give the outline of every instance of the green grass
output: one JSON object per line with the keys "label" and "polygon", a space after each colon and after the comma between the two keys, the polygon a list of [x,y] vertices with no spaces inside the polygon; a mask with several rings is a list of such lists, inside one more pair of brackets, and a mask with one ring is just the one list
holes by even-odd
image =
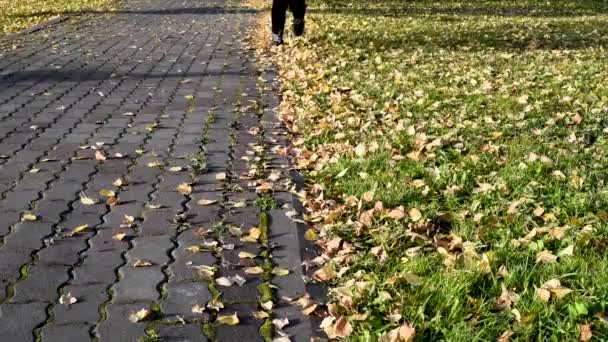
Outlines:
{"label": "green grass", "polygon": [[[353,328],[348,340],[372,341],[404,323],[414,326],[418,340],[475,341],[495,340],[505,332],[513,332],[512,341],[577,341],[583,324],[591,324],[593,340],[608,340],[604,306],[608,301],[608,258],[605,252],[608,241],[608,157],[608,51],[608,4],[604,1],[413,1],[315,0],[309,4],[306,38],[287,37],[288,47],[274,51],[283,84],[282,118],[301,141],[295,148],[298,166],[307,174],[308,208],[323,219],[315,228],[353,244],[348,259],[333,252],[331,266],[349,268],[342,277],[330,280],[330,297],[337,316],[346,316]],[[572,293],[543,302],[535,291],[554,277]],[[550,263],[537,262],[538,252],[549,251],[555,255],[573,246],[573,256],[565,255]],[[510,305],[497,305],[503,286],[518,295]],[[398,219],[388,216],[388,210],[403,206],[406,216]],[[371,250],[381,246],[388,256],[382,264]],[[423,213],[420,221],[406,214],[413,208]],[[361,214],[374,208],[369,225]],[[372,201],[362,200],[363,194],[374,191]],[[339,301],[346,296],[352,299],[352,305]],[[366,315],[365,320],[354,320],[357,313]],[[542,232],[526,237],[534,228]]]}
{"label": "green grass", "polygon": [[35,25],[56,16],[90,10],[103,12],[115,10],[112,6],[117,2],[114,0],[0,0],[0,36],[5,34],[22,30]]}

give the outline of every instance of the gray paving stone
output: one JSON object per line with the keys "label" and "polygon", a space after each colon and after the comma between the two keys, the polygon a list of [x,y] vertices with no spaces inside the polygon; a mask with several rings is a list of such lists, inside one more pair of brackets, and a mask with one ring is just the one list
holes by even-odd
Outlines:
{"label": "gray paving stone", "polygon": [[34,336],[33,331],[35,327],[46,319],[46,314],[45,309],[48,304],[40,303],[28,303],[24,304],[8,304],[0,307],[0,336],[8,337],[9,335],[12,341],[34,341]]}
{"label": "gray paving stone", "polygon": [[126,254],[128,262],[133,262],[137,260],[146,260],[156,265],[163,265],[169,262],[169,251],[173,246],[169,236],[150,236],[148,237],[137,237],[132,240],[133,248]]}
{"label": "gray paving stone", "polygon": [[62,266],[34,265],[29,267],[27,278],[17,283],[14,289],[15,293],[10,302],[15,303],[40,302],[48,303],[52,303],[58,298],[58,287],[69,279],[68,272],[68,267]]}
{"label": "gray paving stone", "polygon": [[196,305],[204,307],[208,301],[212,298],[211,294],[208,289],[208,284],[204,282],[190,282],[170,283],[166,284],[165,289],[168,295],[166,300],[161,303],[161,309],[164,315],[171,317],[172,316],[180,316],[186,319],[199,319],[202,315],[192,313],[192,307]]}
{"label": "gray paving stone", "polygon": [[203,342],[207,341],[207,340],[203,333],[202,329],[202,325],[188,324],[182,325],[159,325],[157,328],[157,332],[159,336],[162,341],[175,342]]}
{"label": "gray paving stone", "polygon": [[70,305],[61,304],[57,303],[53,308],[53,323],[59,325],[78,323],[85,323],[92,324],[100,319],[99,306],[108,299],[107,285],[100,285],[69,285],[63,288],[63,294],[69,294],[75,298],[77,302]]}
{"label": "gray paving stone", "polygon": [[258,332],[261,325],[262,321],[254,318],[252,313],[258,310],[257,304],[244,303],[242,304],[234,304],[226,305],[224,309],[219,313],[222,315],[230,315],[236,312],[239,318],[239,322],[238,329],[234,326],[218,324],[215,328],[216,340],[219,341],[235,341],[239,340],[256,341],[263,341],[263,339]]}
{"label": "gray paving stone", "polygon": [[131,264],[126,267],[121,268],[119,271],[121,278],[119,282],[113,286],[113,289],[115,294],[114,299],[116,303],[125,303],[139,301],[153,301],[159,298],[160,294],[157,288],[158,285],[165,277],[159,266],[139,267],[132,267]]}
{"label": "gray paving stone", "polygon": [[101,341],[134,342],[139,338],[146,336],[145,331],[147,323],[145,322],[131,322],[128,318],[131,314],[143,309],[149,309],[149,305],[140,303],[138,304],[111,304],[106,307],[106,313],[107,317],[105,321],[101,322],[96,332]]}
{"label": "gray paving stone", "polygon": [[91,337],[89,333],[91,328],[90,324],[78,323],[61,325],[54,324],[48,325],[42,328],[41,333],[41,337],[42,341],[57,342],[89,341]]}

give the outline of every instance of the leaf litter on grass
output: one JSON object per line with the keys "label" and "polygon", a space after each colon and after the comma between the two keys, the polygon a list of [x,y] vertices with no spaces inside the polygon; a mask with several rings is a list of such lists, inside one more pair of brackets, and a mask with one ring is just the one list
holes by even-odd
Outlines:
{"label": "leaf litter on grass", "polygon": [[[305,174],[308,187],[297,194],[307,209],[307,240],[316,241],[323,257],[304,262],[315,269],[312,279],[330,286],[328,311],[322,327],[331,337],[393,341],[420,339],[465,340],[571,340],[608,339],[604,308],[608,298],[608,260],[605,253],[608,242],[608,181],[604,176],[608,161],[608,91],[605,87],[608,3],[593,1],[461,1],[433,2],[312,0],[309,5],[306,36],[300,39],[287,34],[285,47],[268,47],[267,16],[252,37],[260,65],[275,64],[281,81],[282,102],[277,114],[293,135],[288,153],[294,157],[294,166]],[[264,7],[259,0],[250,0],[255,6]]]}

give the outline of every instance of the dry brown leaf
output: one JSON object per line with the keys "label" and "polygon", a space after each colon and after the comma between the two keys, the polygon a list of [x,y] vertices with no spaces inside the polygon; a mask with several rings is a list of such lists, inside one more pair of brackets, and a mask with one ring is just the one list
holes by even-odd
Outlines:
{"label": "dry brown leaf", "polygon": [[414,222],[415,222],[419,221],[422,217],[422,215],[421,213],[418,209],[414,208],[413,208],[408,211],[409,218]]}
{"label": "dry brown leaf", "polygon": [[361,199],[366,202],[371,202],[373,199],[375,194],[374,191],[368,191],[362,195]]}
{"label": "dry brown leaf", "polygon": [[196,203],[201,206],[206,206],[217,203],[218,202],[217,200],[201,199]]}
{"label": "dry brown leaf", "polygon": [[80,200],[82,204],[87,205],[93,205],[97,203],[97,200],[87,197],[84,193],[80,195],[82,196],[81,197]]}
{"label": "dry brown leaf", "polygon": [[263,183],[257,186],[256,188],[256,192],[261,193],[267,193],[273,191],[273,186],[271,183],[267,182],[263,182]]}
{"label": "dry brown leaf", "polygon": [[388,255],[385,250],[383,246],[377,246],[372,248],[371,248],[370,252],[377,258],[378,262],[382,264],[386,262],[388,258]]}
{"label": "dry brown leaf", "polygon": [[232,315],[218,316],[216,320],[218,323],[228,325],[235,325],[239,323],[240,322],[236,312]]}
{"label": "dry brown leaf", "polygon": [[509,342],[511,337],[514,335],[514,332],[510,330],[508,330],[502,333],[500,337],[498,337],[497,342]]}
{"label": "dry brown leaf", "polygon": [[111,238],[117,241],[122,241],[127,235],[124,233],[119,233],[117,234],[116,234]]}
{"label": "dry brown leaf", "polygon": [[149,261],[141,259],[138,259],[133,263],[132,267],[148,267],[154,265]]}
{"label": "dry brown leaf", "polygon": [[590,341],[593,335],[592,332],[591,328],[591,324],[582,324],[580,327],[580,341],[584,342],[589,341]]}
{"label": "dry brown leaf", "polygon": [[316,280],[322,282],[327,282],[337,277],[337,274],[333,267],[329,264],[326,264],[320,269],[315,272],[314,271],[313,278]]}
{"label": "dry brown leaf", "polygon": [[95,159],[99,161],[105,161],[106,159],[105,155],[104,155],[103,151],[99,150],[98,149],[95,153]]}
{"label": "dry brown leaf", "polygon": [[414,328],[408,324],[404,324],[397,328],[392,330],[380,338],[380,342],[410,342],[414,341],[415,336],[416,332]]}
{"label": "dry brown leaf", "polygon": [[540,300],[544,302],[548,302],[551,296],[551,292],[549,290],[541,288],[538,288],[536,291],[536,295]]}
{"label": "dry brown leaf", "polygon": [[253,315],[255,318],[260,319],[262,320],[270,317],[270,314],[264,311],[256,311],[258,312],[254,312]]}
{"label": "dry brown leaf", "polygon": [[556,256],[552,253],[553,252],[548,250],[544,250],[536,254],[536,262],[539,263],[548,264],[553,263],[557,261],[557,256]]}
{"label": "dry brown leaf", "polygon": [[99,193],[100,195],[106,197],[115,197],[115,195],[116,195],[114,191],[106,189],[103,189],[99,191]]}
{"label": "dry brown leaf", "polygon": [[68,235],[70,236],[74,236],[75,235],[83,232],[88,229],[88,224],[83,224],[85,225],[81,225],[74,228],[72,230]]}
{"label": "dry brown leaf", "polygon": [[335,323],[334,326],[334,332],[337,337],[347,337],[351,335],[353,331],[352,325],[348,321],[343,315],[342,317],[338,318]]}
{"label": "dry brown leaf", "polygon": [[134,323],[139,322],[143,320],[148,317],[151,313],[151,311],[147,309],[144,308],[136,312],[131,313],[129,316],[129,320]]}
{"label": "dry brown leaf", "polygon": [[195,314],[202,314],[204,311],[204,306],[201,306],[197,304],[191,308],[191,312]]}
{"label": "dry brown leaf", "polygon": [[403,207],[401,206],[392,210],[388,213],[388,216],[394,219],[401,219],[405,217],[405,211]]}
{"label": "dry brown leaf", "polygon": [[69,293],[68,293],[60,296],[59,303],[65,305],[69,305],[73,304],[77,302],[77,299]]}
{"label": "dry brown leaf", "polygon": [[24,221],[35,221],[37,220],[37,216],[31,213],[24,213],[22,216],[21,220]]}
{"label": "dry brown leaf", "polygon": [[307,316],[311,315],[316,309],[319,306],[316,304],[312,304],[302,310],[302,313]]}
{"label": "dry brown leaf", "polygon": [[256,266],[252,267],[249,267],[244,270],[246,274],[261,274],[265,271],[261,268],[262,267]]}
{"label": "dry brown leaf", "polygon": [[116,197],[108,197],[106,200],[106,204],[109,206],[114,206],[118,204],[119,204],[119,199]]}
{"label": "dry brown leaf", "polygon": [[192,192],[192,188],[190,184],[188,183],[182,183],[177,187],[177,191],[184,195],[188,195]]}

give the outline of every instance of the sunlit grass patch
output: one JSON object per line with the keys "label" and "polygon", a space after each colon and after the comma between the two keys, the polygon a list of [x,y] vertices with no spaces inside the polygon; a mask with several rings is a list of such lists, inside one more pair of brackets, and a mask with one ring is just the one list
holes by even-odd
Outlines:
{"label": "sunlit grass patch", "polygon": [[280,116],[294,134],[293,153],[309,184],[305,199],[310,221],[321,237],[317,242],[329,259],[316,278],[330,285],[331,311],[324,328],[331,337],[369,341],[401,333],[404,341],[412,335],[421,340],[473,341],[506,340],[533,341],[608,340],[608,284],[606,248],[608,244],[608,95],[607,80],[608,3],[600,1],[362,1],[317,0],[310,3],[306,38],[287,37],[287,46],[272,50],[284,85]]}

